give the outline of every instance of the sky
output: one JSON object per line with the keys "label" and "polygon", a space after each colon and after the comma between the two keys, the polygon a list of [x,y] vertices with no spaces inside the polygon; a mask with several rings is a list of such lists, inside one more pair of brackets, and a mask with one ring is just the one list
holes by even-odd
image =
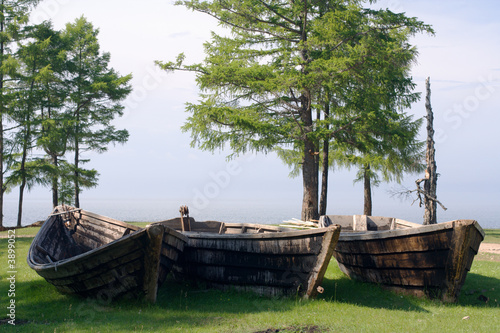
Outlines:
{"label": "sky", "polygon": [[[289,170],[273,155],[244,155],[228,163],[226,157],[230,151],[204,152],[190,146],[190,135],[180,130],[188,115],[184,110],[186,102],[195,102],[199,97],[194,75],[190,73],[165,73],[155,67],[154,60],[172,60],[183,51],[187,62],[195,63],[203,59],[203,42],[210,40],[210,30],[221,31],[214,20],[207,15],[189,11],[168,0],[44,0],[30,18],[36,23],[50,19],[58,30],[83,15],[101,31],[98,36],[102,50],[111,54],[111,66],[123,75],[133,73],[133,91],[124,104],[124,116],[114,122],[116,128],[126,128],[131,134],[127,144],[110,148],[106,154],[87,154],[91,161],[86,167],[98,169],[100,175],[99,186],[82,194],[82,206],[88,200],[174,200],[202,208],[216,202],[232,201],[265,202],[286,202],[296,206],[299,213],[302,199],[302,179],[288,177]],[[418,90],[424,94],[425,78],[430,77],[432,90],[431,101],[435,117],[437,169],[440,174],[438,182],[438,197],[449,209],[447,215],[458,218],[474,218],[474,213],[487,211],[491,215],[500,213],[500,179],[498,168],[500,161],[500,131],[498,127],[500,120],[500,2],[495,0],[465,1],[390,0],[377,2],[377,6],[418,18],[434,28],[436,35],[421,34],[411,40],[419,51],[418,61],[411,71]],[[355,170],[333,170],[330,176],[328,214],[362,214],[363,198],[362,184],[353,184]],[[397,184],[383,184],[374,189],[374,215],[419,208],[411,201],[402,201],[390,196],[389,191],[401,186]],[[27,196],[27,200],[51,200],[49,188],[36,188]],[[408,111],[418,117],[425,116],[424,97]],[[423,175],[407,175],[402,185],[414,189],[414,181]],[[16,191],[8,195],[6,205],[13,205],[17,195]],[[420,138],[425,140],[425,127]]]}

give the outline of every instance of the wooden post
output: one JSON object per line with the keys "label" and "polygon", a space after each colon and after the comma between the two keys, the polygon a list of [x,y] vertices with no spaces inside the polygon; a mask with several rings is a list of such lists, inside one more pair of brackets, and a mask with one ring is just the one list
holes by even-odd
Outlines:
{"label": "wooden post", "polygon": [[367,217],[366,215],[353,215],[353,231],[366,231],[368,230],[368,226]]}
{"label": "wooden post", "polygon": [[164,227],[161,225],[154,225],[147,228],[148,242],[146,248],[144,268],[145,269],[144,276],[144,287],[145,299],[149,302],[154,304],[156,302],[160,264],[160,255],[164,231]]}
{"label": "wooden post", "polygon": [[187,231],[191,231],[190,225],[189,210],[187,206],[181,206],[180,208],[181,218],[181,222],[182,232]]}

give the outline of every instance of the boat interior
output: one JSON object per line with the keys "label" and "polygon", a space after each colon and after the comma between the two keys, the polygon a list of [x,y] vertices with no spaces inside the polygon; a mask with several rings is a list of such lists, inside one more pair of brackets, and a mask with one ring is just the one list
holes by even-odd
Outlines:
{"label": "boat interior", "polygon": [[227,234],[242,234],[265,233],[271,233],[287,231],[288,229],[276,226],[259,224],[239,223],[228,223],[213,221],[197,222],[191,217],[185,217],[181,218],[176,218],[160,222],[156,222],[178,231],[187,232]]}
{"label": "boat interior", "polygon": [[419,226],[421,225],[395,218],[363,215],[326,215],[325,217],[331,221],[331,224],[336,224],[341,226],[341,232],[353,232],[376,231],[380,231],[411,228]]}
{"label": "boat interior", "polygon": [[[140,229],[140,228],[123,222],[110,219],[83,211],[79,209],[75,209],[69,211],[57,212],[51,215],[45,223],[50,224],[44,230],[45,235],[41,235],[38,242],[34,243],[33,259],[40,264],[48,264],[72,257],[100,247]],[[51,237],[44,237],[49,234]]]}

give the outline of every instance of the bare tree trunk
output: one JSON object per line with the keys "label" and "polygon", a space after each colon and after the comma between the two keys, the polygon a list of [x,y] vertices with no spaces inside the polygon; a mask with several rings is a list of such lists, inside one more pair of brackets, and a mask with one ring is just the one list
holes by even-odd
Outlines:
{"label": "bare tree trunk", "polygon": [[437,204],[435,199],[437,199],[437,168],[435,160],[435,143],[433,138],[434,134],[433,123],[433,114],[430,101],[431,90],[430,89],[430,78],[427,78],[426,83],[426,96],[427,126],[427,139],[426,143],[427,147],[426,156],[426,160],[427,166],[424,184],[424,191],[426,194],[424,197],[425,208],[424,219],[424,224],[437,224]]}
{"label": "bare tree trunk", "polygon": [[365,165],[363,169],[364,169],[364,215],[371,216],[372,216],[372,201],[371,186],[370,169],[370,165],[368,164],[366,165]]}

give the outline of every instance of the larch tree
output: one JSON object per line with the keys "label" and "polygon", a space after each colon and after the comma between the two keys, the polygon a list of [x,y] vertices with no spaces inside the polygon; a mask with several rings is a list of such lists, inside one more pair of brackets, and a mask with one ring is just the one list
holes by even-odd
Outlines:
{"label": "larch tree", "polygon": [[12,75],[15,75],[16,69],[18,67],[17,62],[13,55],[16,43],[22,36],[22,27],[28,23],[29,14],[31,9],[38,4],[39,0],[0,0],[0,227],[3,227],[3,202],[4,194],[7,190],[7,184],[3,181],[9,170],[9,166],[10,162],[6,158],[9,153],[4,144],[5,137],[8,130],[6,123],[9,111],[9,105],[13,100],[13,95],[9,86],[12,82]]}
{"label": "larch tree", "polygon": [[131,91],[130,82],[132,75],[121,76],[113,68],[109,68],[110,54],[101,52],[97,37],[99,32],[83,16],[71,24],[67,24],[66,28],[63,34],[68,43],[70,49],[66,52],[68,71],[66,83],[70,90],[69,95],[69,104],[66,112],[70,113],[72,121],[72,127],[70,131],[71,141],[71,148],[74,152],[73,172],[74,194],[74,203],[76,207],[80,207],[80,193],[82,188],[95,186],[97,174],[96,170],[84,170],[81,165],[87,162],[81,155],[86,151],[106,152],[109,144],[124,143],[128,140],[128,131],[116,129],[111,123],[117,117],[122,115],[124,107],[121,103]]}
{"label": "larch tree", "polygon": [[50,64],[46,55],[50,44],[50,34],[45,34],[49,24],[45,23],[37,26],[27,27],[24,38],[24,43],[19,42],[16,56],[19,66],[18,73],[14,76],[16,80],[15,91],[15,98],[10,105],[10,120],[17,125],[17,130],[13,135],[13,143],[14,161],[11,172],[7,179],[12,186],[19,185],[19,193],[17,226],[21,226],[23,207],[23,201],[25,189],[29,189],[36,184],[45,184],[45,179],[42,175],[44,163],[32,157],[32,151],[37,145],[37,132],[40,124],[41,94],[43,77],[50,74]]}
{"label": "larch tree", "polygon": [[192,113],[183,129],[192,133],[193,144],[210,151],[228,147],[234,152],[230,156],[249,151],[270,152],[280,148],[301,151],[301,170],[303,182],[302,220],[318,219],[319,153],[321,140],[335,140],[343,142],[362,140],[376,145],[370,134],[384,117],[376,117],[386,111],[355,109],[349,100],[341,107],[332,109],[329,117],[317,117],[324,112],[320,98],[325,90],[341,95],[350,90],[358,68],[376,63],[383,64],[387,54],[386,49],[392,42],[389,32],[396,30],[409,36],[430,28],[416,19],[384,10],[372,10],[361,8],[361,1],[291,1],[227,0],[223,1],[177,1],[186,8],[208,14],[218,20],[221,26],[229,29],[230,33],[226,36],[213,33],[211,41],[205,44],[206,59],[201,64],[183,65],[183,53],[173,62],[157,62],[164,70],[184,70],[196,72],[201,99],[198,103],[188,103],[187,110]]}
{"label": "larch tree", "polygon": [[336,161],[338,164],[350,168],[354,167],[359,169],[355,182],[363,182],[364,197],[363,214],[371,216],[373,212],[372,187],[377,186],[381,180],[387,182],[395,181],[400,184],[403,179],[404,174],[409,174],[421,172],[425,167],[422,162],[424,158],[423,143],[417,140],[418,131],[421,125],[421,118],[414,122],[411,116],[407,116],[400,120],[398,124],[401,127],[395,132],[390,133],[387,141],[391,142],[391,149],[383,152],[370,152],[368,153],[352,152],[340,154],[337,151]]}
{"label": "larch tree", "polygon": [[68,43],[62,37],[62,33],[49,26],[46,29],[45,34],[50,37],[50,45],[46,50],[45,54],[50,64],[50,69],[44,72],[44,74],[41,78],[40,111],[40,126],[37,137],[37,147],[45,152],[45,171],[44,175],[51,189],[52,195],[52,203],[55,208],[59,203],[59,191],[61,184],[68,178],[67,163],[65,156],[69,149],[68,141],[70,137],[70,131],[73,121],[70,113],[66,112],[65,107],[69,94],[69,89],[65,82],[67,71],[66,54],[68,47]]}

